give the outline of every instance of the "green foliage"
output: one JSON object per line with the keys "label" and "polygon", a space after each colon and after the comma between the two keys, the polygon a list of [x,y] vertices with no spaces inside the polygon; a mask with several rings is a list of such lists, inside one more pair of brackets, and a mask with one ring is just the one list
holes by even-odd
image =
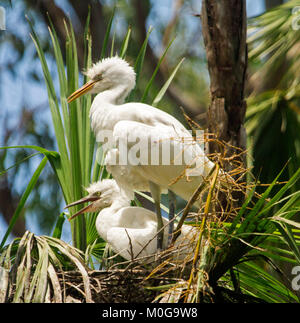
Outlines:
{"label": "green foliage", "polygon": [[[299,1],[293,0],[266,12],[260,16],[253,18],[249,21],[248,33],[250,70],[253,74],[250,78],[250,88],[253,93],[249,96],[246,117],[246,125],[249,138],[249,145],[254,161],[254,175],[259,176],[262,182],[269,183],[273,180],[274,174],[277,174],[289,160],[288,167],[285,171],[282,178],[286,180],[296,172],[300,163],[300,146],[299,133],[300,129],[299,96],[300,92],[299,81],[300,74],[298,54],[300,46],[300,34],[296,29],[300,14],[294,10],[299,5]],[[293,189],[300,189],[299,185]]]}
{"label": "green foliage", "polygon": [[27,148],[36,150],[40,153],[44,154],[44,157],[34,173],[24,193],[23,194],[11,220],[7,230],[1,242],[0,246],[0,250],[2,249],[17,220],[22,214],[26,202],[30,194],[36,185],[39,177],[48,160],[55,170],[57,166],[57,160],[59,156],[56,152],[47,151],[47,150],[40,147],[34,146],[12,146],[10,147],[1,147],[1,149],[8,149]]}
{"label": "green foliage", "polygon": [[[79,87],[79,74],[75,35],[71,24],[65,21],[66,43],[66,57],[64,62],[57,34],[50,20],[49,34],[51,38],[59,82],[59,97],[56,92],[45,55],[40,40],[33,27],[32,23],[28,19],[31,30],[31,36],[39,56],[47,89],[50,110],[57,144],[58,152],[51,152],[36,146],[2,147],[5,148],[30,148],[42,153],[45,157],[31,180],[8,229],[1,243],[2,248],[16,220],[24,209],[25,203],[48,159],[49,160],[61,188],[66,205],[79,199],[85,194],[84,188],[92,182],[108,176],[103,163],[103,156],[96,142],[90,127],[89,112],[91,105],[91,95],[86,95],[71,103],[67,104],[67,97]],[[87,214],[76,218],[71,222],[73,245],[84,251],[89,250],[94,256],[101,257],[103,252],[103,240],[99,237],[95,227],[96,214]],[[85,54],[85,70],[92,65],[92,41],[89,32],[89,17],[88,15],[85,31],[84,42]],[[151,28],[147,36],[141,48],[134,65],[137,76],[141,73]],[[108,24],[101,52],[101,57],[105,56],[108,51],[108,42],[114,16],[114,12]],[[131,32],[129,27],[120,50],[122,57],[126,57]],[[154,100],[161,100],[181,63],[180,62],[161,91],[157,95]],[[61,237],[64,213],[61,213],[53,233],[54,237]],[[158,67],[157,67],[147,87],[148,90],[152,86]],[[70,209],[70,216],[79,210],[79,205]],[[159,63],[163,60],[171,44],[169,44]],[[86,82],[86,76],[82,80]]]}
{"label": "green foliage", "polygon": [[[285,185],[282,186],[277,193],[273,192],[278,176],[259,198],[255,198],[254,194],[254,189],[250,192],[233,223],[226,228],[222,228],[216,231],[212,238],[213,244],[215,244],[210,251],[214,261],[209,263],[207,270],[212,282],[216,281],[222,277],[226,277],[228,271],[233,267],[237,273],[243,273],[239,276],[241,287],[244,283],[243,291],[250,295],[256,290],[256,295],[268,302],[284,302],[292,299],[298,301],[297,295],[292,291],[285,287],[279,279],[271,276],[265,266],[259,265],[253,260],[261,259],[267,265],[273,261],[284,263],[289,262],[294,263],[298,261],[299,251],[299,240],[295,234],[287,226],[293,224],[299,224],[290,220],[300,211],[300,190],[284,198],[285,193],[299,181],[300,175],[300,168]],[[282,245],[283,241],[288,248],[282,257]],[[256,280],[255,284],[249,282],[256,276],[261,278]],[[285,291],[278,294],[278,290]],[[287,231],[282,231],[284,226]],[[253,205],[249,207],[251,201]],[[289,258],[285,257],[288,253]],[[285,275],[281,275],[281,280],[284,276]]]}
{"label": "green foliage", "polygon": [[[248,102],[247,123],[248,130],[253,139],[256,162],[256,170],[263,157],[263,153],[271,146],[270,150],[283,156],[278,164],[262,170],[261,179],[270,179],[271,184],[259,196],[256,185],[248,192],[244,203],[232,223],[207,223],[205,229],[201,228],[198,239],[198,248],[195,260],[195,280],[185,281],[181,279],[177,283],[156,287],[164,292],[157,299],[176,291],[178,300],[184,297],[185,301],[195,302],[200,300],[200,294],[206,291],[207,286],[214,287],[219,284],[234,291],[257,297],[266,302],[299,302],[297,295],[286,283],[285,276],[279,267],[281,263],[294,265],[300,261],[299,246],[299,225],[294,218],[300,210],[300,195],[299,186],[300,170],[297,165],[299,154],[298,140],[290,142],[289,138],[295,138],[299,128],[297,112],[293,104],[297,104],[298,85],[285,78],[289,86],[277,88],[251,97]],[[85,195],[84,188],[91,182],[108,176],[102,162],[103,158],[90,128],[89,113],[92,97],[88,95],[68,104],[67,96],[79,87],[79,74],[75,35],[71,24],[65,22],[66,41],[65,62],[59,43],[58,37],[50,22],[49,32],[56,62],[59,82],[59,95],[55,90],[53,79],[39,38],[31,24],[31,35],[41,62],[57,144],[58,152],[54,152],[35,146],[3,147],[13,149],[23,148],[35,150],[44,157],[29,182],[7,231],[1,242],[0,269],[0,279],[2,288],[0,292],[0,302],[9,300],[15,302],[43,302],[49,300],[49,289],[53,287],[53,299],[58,302],[65,301],[59,282],[59,270],[76,270],[81,273],[86,301],[91,302],[88,267],[93,269],[93,257],[100,261],[105,251],[106,243],[99,237],[95,227],[96,214],[82,215],[71,222],[73,246],[59,240],[68,215],[63,212],[59,216],[51,237],[43,236],[39,237],[27,231],[21,239],[15,239],[11,244],[4,246],[7,238],[17,218],[21,215],[26,202],[47,162],[49,162],[57,178],[67,205]],[[250,53],[250,57],[259,66],[262,56],[268,63],[265,68],[282,65],[282,60],[276,51],[281,51],[282,56],[290,52],[288,48],[282,49],[280,37],[288,35],[290,50],[295,43],[284,19],[278,19],[279,11],[291,20],[290,7],[292,2],[271,11],[263,18],[259,17],[254,20],[259,31],[250,36],[250,43],[260,43]],[[143,92],[133,90],[130,97],[143,102],[153,102],[154,106],[159,103],[183,61],[179,62],[162,88],[150,99],[150,91],[159,67],[170,47],[168,45]],[[92,65],[92,42],[89,32],[89,15],[85,30],[85,69]],[[142,71],[150,30],[147,36],[137,55],[134,66],[139,79]],[[108,46],[114,16],[111,16],[101,50],[101,57],[114,54],[114,37],[110,52]],[[120,56],[126,57],[131,35],[130,26],[121,45]],[[297,63],[294,59],[289,72],[291,77],[297,78]],[[270,44],[263,38],[271,35],[276,39],[269,51]],[[288,143],[285,150],[275,148],[281,140]],[[292,160],[284,170],[281,164],[287,161],[287,156],[292,156]],[[283,176],[287,182],[278,187],[278,182]],[[73,207],[70,211],[70,216],[78,211],[78,207]],[[209,243],[201,243],[203,236]],[[15,283],[14,294],[11,288]]]}
{"label": "green foliage", "polygon": [[[285,197],[286,192],[296,185],[300,178],[300,168],[280,189],[275,190],[276,184],[282,173],[277,176],[261,195],[257,195],[255,185],[249,192],[237,215],[231,223],[208,221],[203,235],[205,240],[200,245],[199,258],[193,260],[193,265],[197,264],[194,277],[188,282],[182,279],[168,287],[166,292],[164,285],[160,289],[162,293],[158,298],[166,298],[175,301],[182,299],[186,302],[193,302],[206,301],[202,298],[209,293],[215,294],[220,286],[233,291],[238,295],[246,295],[253,297],[252,302],[299,302],[299,296],[292,286],[290,278],[292,266],[299,264],[299,248],[300,244],[299,231],[299,223],[291,220],[300,210],[300,190]],[[201,222],[192,224],[199,227],[199,236],[195,239],[201,239],[203,218]]]}

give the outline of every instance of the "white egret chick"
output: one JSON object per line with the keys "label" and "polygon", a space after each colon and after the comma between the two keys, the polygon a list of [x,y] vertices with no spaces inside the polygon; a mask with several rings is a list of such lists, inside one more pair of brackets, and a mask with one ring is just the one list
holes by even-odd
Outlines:
{"label": "white egret chick", "polygon": [[[127,96],[135,86],[136,76],[133,68],[124,60],[116,56],[104,59],[93,65],[86,73],[89,78],[88,82],[68,97],[68,103],[86,93],[97,93],[90,110],[91,126],[97,141],[104,141],[104,137],[110,137],[105,147],[106,158],[105,163],[107,168],[120,187],[125,189],[151,192],[155,205],[159,231],[163,226],[163,222],[160,207],[160,193],[169,191],[172,200],[170,209],[174,209],[175,193],[187,201],[215,165],[205,155],[199,144],[193,140],[192,134],[175,118],[169,114],[159,109],[146,104],[135,102],[124,103]],[[163,241],[163,232],[157,237],[158,247],[162,249]],[[142,158],[136,163],[131,160],[137,160],[137,143],[141,144],[139,153]],[[124,159],[123,147],[127,153],[125,163],[116,162]],[[187,179],[190,168],[194,168],[195,173]],[[168,153],[172,156],[165,162],[165,157]],[[105,131],[111,134],[106,136]],[[136,138],[135,142],[129,139]]]}
{"label": "white egret chick", "polygon": [[[113,250],[127,260],[131,260],[142,257],[144,261],[149,262],[151,256],[157,252],[156,238],[157,232],[157,228],[156,213],[141,207],[136,207],[130,206],[130,201],[127,196],[117,184],[115,180],[110,179],[106,179],[98,182],[93,183],[86,189],[89,194],[85,197],[68,205],[69,207],[87,202],[92,202],[72,216],[69,220],[80,214],[87,212],[99,212],[96,221],[96,228],[100,236],[111,245]],[[183,225],[181,233],[175,244],[176,251],[175,256],[181,258],[193,253],[195,235],[198,231],[194,228],[187,225]],[[164,233],[164,247],[167,247],[167,238],[168,232]],[[164,218],[164,226],[169,222]]]}

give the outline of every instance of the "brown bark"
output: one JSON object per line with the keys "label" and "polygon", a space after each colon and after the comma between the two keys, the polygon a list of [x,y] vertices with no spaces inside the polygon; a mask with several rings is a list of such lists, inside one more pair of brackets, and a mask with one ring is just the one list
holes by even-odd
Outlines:
{"label": "brown bark", "polygon": [[[244,99],[244,92],[247,63],[246,26],[246,0],[203,0],[202,5],[202,26],[204,41],[206,49],[210,82],[211,102],[207,114],[208,132],[215,134],[216,138],[226,144],[226,149],[215,141],[210,142],[209,147],[209,153],[219,152],[226,156],[232,156],[239,153],[246,148],[246,138],[244,124],[244,119],[246,108],[246,103]],[[230,165],[226,164],[224,168],[231,169]],[[241,158],[243,163],[245,164],[244,158]]]}
{"label": "brown bark", "polygon": [[[209,144],[209,153],[218,153],[225,157],[233,157],[233,160],[224,162],[222,166],[227,170],[231,170],[236,167],[236,164],[246,166],[245,155],[240,152],[246,150],[246,134],[244,126],[244,119],[246,108],[246,103],[244,99],[244,92],[247,66],[246,23],[246,0],[203,0],[201,17],[202,21],[202,30],[206,49],[210,82],[211,101],[207,114],[208,132],[214,134],[217,140],[212,140]],[[215,267],[211,268],[209,275],[211,284],[214,284],[228,269],[230,264],[235,263],[238,255],[244,253],[244,246],[240,241],[236,240],[230,247],[236,251],[232,255],[236,258],[228,257],[225,260],[216,262]],[[226,210],[231,201],[224,194],[220,194],[218,198],[220,202],[220,206],[222,210]],[[243,192],[233,192],[232,196],[237,200],[233,206],[237,206],[241,204],[243,200]],[[221,141],[224,145],[219,144]]]}

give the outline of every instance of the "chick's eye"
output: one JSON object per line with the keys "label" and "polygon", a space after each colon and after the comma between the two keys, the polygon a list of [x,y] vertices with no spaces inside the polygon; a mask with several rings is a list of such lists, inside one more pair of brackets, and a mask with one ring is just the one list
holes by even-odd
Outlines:
{"label": "chick's eye", "polygon": [[93,79],[94,81],[98,81],[102,80],[102,75],[100,74],[98,75],[96,75]]}
{"label": "chick's eye", "polygon": [[96,192],[96,194],[99,198],[101,196],[101,192],[99,191],[100,192]]}

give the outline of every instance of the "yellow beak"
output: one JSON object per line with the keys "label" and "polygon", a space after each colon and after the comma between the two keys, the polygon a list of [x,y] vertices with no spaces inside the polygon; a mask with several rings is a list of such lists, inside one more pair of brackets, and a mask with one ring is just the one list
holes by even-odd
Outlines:
{"label": "yellow beak", "polygon": [[89,90],[93,88],[93,87],[96,82],[97,81],[89,81],[80,88],[71,94],[68,98],[68,103],[72,102],[73,101],[89,91]]}
{"label": "yellow beak", "polygon": [[84,213],[89,212],[93,212],[93,203],[99,199],[99,197],[90,196],[90,195],[79,200],[67,205],[65,208],[69,208],[76,205],[82,204],[88,202],[92,202],[92,203],[87,206],[86,206],[81,209],[76,213],[74,214],[68,219],[69,221],[81,214]]}

